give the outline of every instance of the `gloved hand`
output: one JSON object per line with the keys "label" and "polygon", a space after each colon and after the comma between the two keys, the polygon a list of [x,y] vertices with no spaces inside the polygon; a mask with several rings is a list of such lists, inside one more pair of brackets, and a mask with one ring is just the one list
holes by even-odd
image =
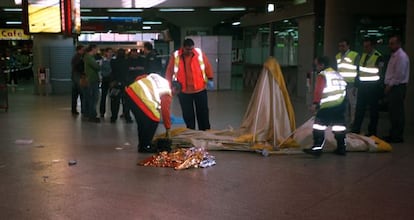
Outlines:
{"label": "gloved hand", "polygon": [[166,136],[165,137],[169,139],[171,138],[171,136],[170,129],[166,129]]}
{"label": "gloved hand", "polygon": [[207,89],[209,90],[213,90],[214,88],[214,81],[212,80],[208,80],[207,85]]}

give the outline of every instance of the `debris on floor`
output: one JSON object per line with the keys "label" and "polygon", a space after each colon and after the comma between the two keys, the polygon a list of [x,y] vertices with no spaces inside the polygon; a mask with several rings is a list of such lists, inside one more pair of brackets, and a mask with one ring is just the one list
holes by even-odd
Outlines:
{"label": "debris on floor", "polygon": [[33,142],[33,140],[31,139],[19,139],[15,141],[15,144],[19,144],[24,145],[32,144]]}
{"label": "debris on floor", "polygon": [[212,166],[216,164],[215,157],[211,155],[203,148],[191,147],[193,148],[178,148],[169,153],[166,151],[161,152],[146,159],[145,159],[137,164],[142,166],[163,167],[168,167],[173,168],[176,170],[181,170],[190,168],[194,167],[195,168],[200,168],[198,167],[204,168]]}
{"label": "debris on floor", "polygon": [[75,160],[69,160],[68,165],[71,166],[78,164],[77,163],[77,161]]}

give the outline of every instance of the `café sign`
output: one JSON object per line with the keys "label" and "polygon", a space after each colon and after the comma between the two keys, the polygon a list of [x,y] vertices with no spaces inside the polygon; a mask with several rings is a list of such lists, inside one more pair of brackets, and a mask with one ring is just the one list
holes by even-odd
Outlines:
{"label": "caf\u00e9 sign", "polygon": [[25,34],[24,33],[23,29],[0,29],[0,40],[29,40],[30,38],[30,36]]}

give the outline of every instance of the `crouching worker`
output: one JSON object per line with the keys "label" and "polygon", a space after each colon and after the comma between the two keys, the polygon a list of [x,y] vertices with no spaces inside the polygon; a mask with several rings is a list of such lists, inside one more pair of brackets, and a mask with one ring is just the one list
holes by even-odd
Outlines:
{"label": "crouching worker", "polygon": [[163,122],[166,130],[167,139],[170,135],[169,131],[171,127],[170,108],[173,92],[170,88],[169,82],[159,75],[154,73],[147,75],[142,75],[136,78],[136,80],[126,88],[126,92],[129,98],[129,105],[134,115],[137,124],[138,136],[138,152],[143,153],[153,153],[164,149],[157,149],[157,146],[152,141],[159,123],[162,115]]}
{"label": "crouching worker", "polygon": [[325,139],[325,131],[328,126],[332,126],[332,130],[335,136],[337,144],[337,149],[333,152],[339,155],[346,155],[345,137],[346,133],[345,116],[346,105],[344,100],[346,95],[346,84],[341,75],[329,66],[329,58],[325,57],[317,57],[314,63],[315,67],[318,72],[314,93],[313,104],[310,110],[314,113],[316,112],[315,120],[313,126],[313,144],[312,148],[304,149],[304,152],[310,154],[317,156],[321,155]]}

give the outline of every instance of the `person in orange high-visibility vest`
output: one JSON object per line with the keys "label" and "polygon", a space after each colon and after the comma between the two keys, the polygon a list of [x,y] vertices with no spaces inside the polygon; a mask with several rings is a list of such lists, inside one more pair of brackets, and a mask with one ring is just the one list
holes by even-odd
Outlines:
{"label": "person in orange high-visibility vest", "polygon": [[158,74],[152,73],[148,75],[142,75],[136,78],[134,82],[127,86],[125,90],[129,98],[129,105],[134,116],[137,126],[139,143],[138,144],[138,152],[143,153],[153,153],[159,150],[152,141],[153,138],[159,123],[162,118],[166,132],[166,137],[169,138],[170,136],[171,121],[170,114],[170,107],[173,94],[175,94],[175,88],[171,89],[168,81]]}
{"label": "person in orange high-visibility vest", "polygon": [[178,96],[180,104],[182,110],[183,118],[187,128],[191,129],[195,129],[196,116],[197,118],[198,130],[206,130],[210,129],[209,114],[207,92],[206,88],[210,89],[214,88],[213,73],[212,68],[205,54],[198,48],[194,48],[194,41],[188,38],[184,40],[183,47],[172,54],[166,70],[166,78],[171,82],[169,83],[175,82],[180,84],[182,88]]}

